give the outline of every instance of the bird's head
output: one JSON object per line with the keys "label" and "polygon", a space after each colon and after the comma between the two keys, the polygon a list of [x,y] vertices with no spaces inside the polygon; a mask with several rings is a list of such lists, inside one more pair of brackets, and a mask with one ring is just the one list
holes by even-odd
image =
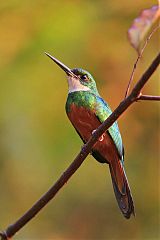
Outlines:
{"label": "bird's head", "polygon": [[72,69],[69,68],[61,62],[49,54],[47,52],[46,55],[52,59],[60,68],[64,70],[67,75],[68,82],[69,92],[82,91],[90,91],[95,94],[98,95],[99,95],[97,90],[96,83],[92,75],[87,71],[80,68],[76,68]]}

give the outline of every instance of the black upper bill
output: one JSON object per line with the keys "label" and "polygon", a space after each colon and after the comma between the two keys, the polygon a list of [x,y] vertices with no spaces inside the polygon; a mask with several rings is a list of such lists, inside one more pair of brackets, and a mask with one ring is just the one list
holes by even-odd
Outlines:
{"label": "black upper bill", "polygon": [[77,78],[77,76],[72,72],[70,68],[69,68],[57,59],[49,54],[50,53],[45,52],[45,54],[55,62],[59,67],[65,71],[68,76],[72,76]]}

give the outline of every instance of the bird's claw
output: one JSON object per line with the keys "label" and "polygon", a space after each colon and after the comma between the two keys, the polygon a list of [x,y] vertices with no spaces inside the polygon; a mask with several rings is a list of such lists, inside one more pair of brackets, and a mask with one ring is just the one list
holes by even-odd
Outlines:
{"label": "bird's claw", "polygon": [[104,139],[104,135],[103,133],[99,139],[99,140],[101,143]]}
{"label": "bird's claw", "polygon": [[[105,134],[103,133],[98,140],[101,142],[105,139],[104,138]],[[92,136],[93,135],[96,130],[93,130],[92,132]]]}

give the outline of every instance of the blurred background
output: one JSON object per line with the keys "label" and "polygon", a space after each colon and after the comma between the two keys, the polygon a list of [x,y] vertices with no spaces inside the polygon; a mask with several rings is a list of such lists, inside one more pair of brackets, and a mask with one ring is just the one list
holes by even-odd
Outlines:
{"label": "blurred background", "polygon": [[[108,101],[113,110],[123,98],[133,65],[137,56],[135,51],[130,45],[127,39],[127,31],[133,20],[143,8],[148,8],[157,3],[157,1],[146,0],[132,1],[91,1],[69,0],[65,1],[35,0],[7,0],[0,2],[0,229],[4,229],[18,218],[52,185],[71,162],[79,151],[82,145],[81,141],[67,118],[64,107],[67,95],[67,83],[65,74],[50,59],[45,56],[44,51],[48,52],[63,62],[71,68],[81,67],[91,72],[95,78],[100,92],[104,99]],[[158,152],[158,103],[147,101],[133,104],[118,120],[125,147],[125,166],[135,203],[136,217],[129,220],[124,219],[117,206],[112,187],[108,166],[101,165],[89,156],[80,168],[50,204],[34,219],[30,222],[16,235],[14,239],[57,239],[115,239],[133,239],[137,240],[146,239],[160,239],[159,229],[160,219],[159,171]],[[135,81],[138,79],[156,55],[158,50],[158,33],[156,33],[148,45],[143,58],[137,69]],[[158,70],[152,77],[144,89],[144,93],[158,95]]]}

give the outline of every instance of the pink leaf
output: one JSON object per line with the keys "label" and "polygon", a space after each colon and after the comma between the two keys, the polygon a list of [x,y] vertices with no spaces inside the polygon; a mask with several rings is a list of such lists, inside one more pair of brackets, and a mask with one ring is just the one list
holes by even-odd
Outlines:
{"label": "pink leaf", "polygon": [[131,44],[138,52],[139,54],[141,44],[145,38],[146,34],[150,31],[153,25],[159,20],[160,16],[160,8],[157,4],[156,6],[151,7],[153,8],[143,10],[137,18],[135,18],[131,26],[128,31],[128,37]]}

